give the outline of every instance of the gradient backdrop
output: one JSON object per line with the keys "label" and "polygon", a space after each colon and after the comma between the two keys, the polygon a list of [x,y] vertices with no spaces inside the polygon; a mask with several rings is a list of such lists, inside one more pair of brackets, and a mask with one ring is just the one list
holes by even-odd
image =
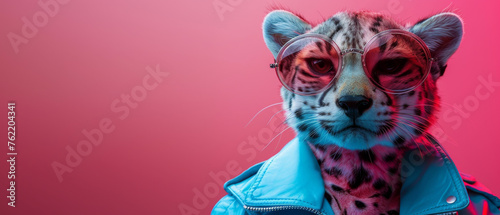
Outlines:
{"label": "gradient backdrop", "polygon": [[[278,125],[284,120],[278,112],[267,125],[271,117],[280,110],[278,105],[264,110],[246,127],[251,118],[266,106],[280,102],[279,91],[280,85],[273,71],[267,66],[274,60],[262,40],[261,22],[271,6],[280,4],[299,12],[312,22],[317,22],[343,9],[384,11],[404,22],[413,22],[447,8],[461,15],[465,23],[465,33],[461,47],[451,59],[445,75],[438,83],[443,101],[442,116],[434,132],[451,155],[460,170],[473,175],[496,193],[500,193],[499,141],[500,97],[499,49],[500,1],[440,1],[394,0],[264,1],[236,0],[170,1],[19,0],[0,2],[0,107],[0,137],[4,142],[0,147],[0,214],[181,214],[181,209],[190,212],[185,214],[208,214],[218,199],[223,196],[222,183],[250,166],[275,154],[293,135],[291,128],[267,144],[286,127]],[[7,155],[7,104],[10,100],[16,102],[17,140],[16,185],[16,208],[7,207],[8,170]],[[53,165],[66,171],[58,178]],[[487,87],[480,81],[489,79],[496,83]]]}

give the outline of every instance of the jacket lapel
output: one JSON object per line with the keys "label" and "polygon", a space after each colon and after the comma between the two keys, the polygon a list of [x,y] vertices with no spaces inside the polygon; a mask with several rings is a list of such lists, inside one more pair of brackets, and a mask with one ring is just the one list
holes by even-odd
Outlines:
{"label": "jacket lapel", "polygon": [[469,203],[469,198],[466,189],[459,173],[453,162],[437,141],[430,137],[433,147],[429,150],[433,150],[437,153],[431,153],[425,156],[420,156],[420,150],[416,150],[408,151],[405,155],[402,164],[401,176],[403,183],[401,193],[400,214],[434,214],[457,211],[467,207]]}
{"label": "jacket lapel", "polygon": [[227,189],[239,196],[241,201],[247,206],[266,207],[280,205],[289,205],[305,207],[320,210],[324,200],[324,187],[318,163],[312,152],[307,145],[302,143],[296,137],[284,147],[280,152],[260,166],[259,170],[251,181],[244,182],[245,186],[240,186],[236,185],[236,181],[231,180],[225,185]]}

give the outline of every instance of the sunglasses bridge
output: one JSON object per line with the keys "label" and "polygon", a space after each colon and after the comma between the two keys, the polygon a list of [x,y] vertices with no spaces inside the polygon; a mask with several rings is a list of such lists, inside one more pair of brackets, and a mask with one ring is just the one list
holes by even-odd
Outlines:
{"label": "sunglasses bridge", "polygon": [[340,53],[341,57],[342,56],[349,53],[353,53],[364,54],[364,50],[355,48],[351,48],[343,50]]}

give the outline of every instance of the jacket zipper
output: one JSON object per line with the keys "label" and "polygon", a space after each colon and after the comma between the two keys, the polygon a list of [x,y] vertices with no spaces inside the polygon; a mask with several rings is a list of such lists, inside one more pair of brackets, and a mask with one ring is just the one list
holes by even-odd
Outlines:
{"label": "jacket zipper", "polygon": [[300,206],[280,206],[262,207],[256,207],[248,206],[244,205],[243,207],[247,210],[249,210],[261,212],[271,212],[283,210],[292,210],[296,209],[299,210],[303,210],[319,215],[325,215],[321,211],[314,209],[306,207]]}
{"label": "jacket zipper", "polygon": [[437,214],[435,215],[456,215],[459,213],[455,211],[453,212],[448,212]]}
{"label": "jacket zipper", "polygon": [[[244,209],[249,210],[261,212],[272,212],[282,210],[292,210],[294,209],[303,210],[319,215],[324,215],[321,211],[314,209],[306,207],[300,206],[281,206],[261,207],[255,207],[243,205]],[[455,211],[453,212],[448,212],[437,214],[435,215],[456,215],[459,213]]]}

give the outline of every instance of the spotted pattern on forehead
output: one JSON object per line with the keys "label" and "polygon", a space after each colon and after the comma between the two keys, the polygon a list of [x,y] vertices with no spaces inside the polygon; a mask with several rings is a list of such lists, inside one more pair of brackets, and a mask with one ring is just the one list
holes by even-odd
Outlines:
{"label": "spotted pattern on forehead", "polygon": [[355,48],[362,49],[364,46],[372,36],[382,31],[390,29],[403,29],[403,26],[402,26],[380,14],[368,12],[341,12],[328,19],[311,30],[310,33],[323,34],[335,41],[341,49]]}

